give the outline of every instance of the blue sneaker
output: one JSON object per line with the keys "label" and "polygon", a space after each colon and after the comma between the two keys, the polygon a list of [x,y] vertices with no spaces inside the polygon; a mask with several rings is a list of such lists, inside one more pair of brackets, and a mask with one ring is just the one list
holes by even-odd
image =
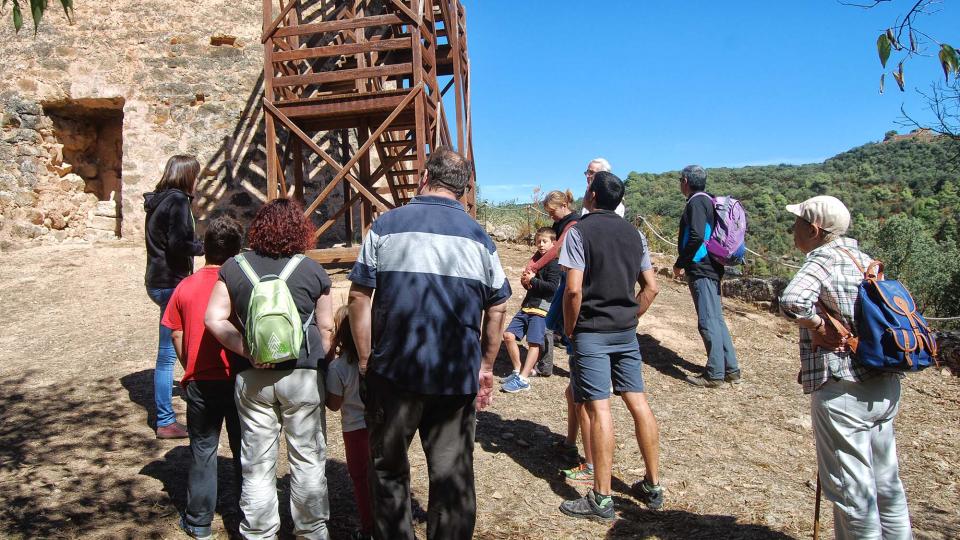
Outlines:
{"label": "blue sneaker", "polygon": [[508,381],[502,386],[501,391],[508,393],[516,393],[522,391],[530,390],[530,384],[526,379],[519,375],[516,376],[516,377]]}
{"label": "blue sneaker", "polygon": [[519,371],[513,371],[512,373],[506,376],[499,379],[500,384],[505,384],[519,376]]}

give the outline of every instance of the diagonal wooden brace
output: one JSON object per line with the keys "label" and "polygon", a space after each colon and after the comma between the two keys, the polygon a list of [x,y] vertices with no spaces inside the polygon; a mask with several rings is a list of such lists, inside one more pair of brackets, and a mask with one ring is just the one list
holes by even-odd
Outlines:
{"label": "diagonal wooden brace", "polygon": [[343,167],[325,152],[305,133],[292,121],[281,112],[271,103],[264,99],[263,104],[265,110],[282,123],[328,164],[338,172],[336,176],[325,188],[305,211],[305,215],[311,214],[329,195],[332,190],[341,180],[346,179],[354,188],[358,192],[362,194],[382,211],[384,211],[394,206],[377,193],[369,189],[348,171],[355,165],[357,160],[353,160],[347,167]]}

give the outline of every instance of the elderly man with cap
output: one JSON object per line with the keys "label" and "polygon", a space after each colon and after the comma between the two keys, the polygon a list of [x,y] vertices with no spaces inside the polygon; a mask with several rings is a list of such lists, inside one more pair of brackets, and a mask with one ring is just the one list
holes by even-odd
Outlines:
{"label": "elderly man with cap", "polygon": [[850,224],[850,213],[842,202],[832,196],[817,196],[785,208],[796,217],[792,230],[796,247],[806,254],[806,260],[782,294],[779,305],[785,316],[800,326],[800,371],[797,380],[811,397],[811,413],[817,453],[819,475],[825,496],[834,504],[834,524],[836,539],[907,539],[912,537],[905,493],[900,479],[893,425],[901,396],[900,375],[873,371],[858,364],[837,332],[824,318],[832,317],[850,329],[855,329],[854,316],[862,274],[859,268],[867,268],[873,259],[860,250],[857,241],[844,236]]}

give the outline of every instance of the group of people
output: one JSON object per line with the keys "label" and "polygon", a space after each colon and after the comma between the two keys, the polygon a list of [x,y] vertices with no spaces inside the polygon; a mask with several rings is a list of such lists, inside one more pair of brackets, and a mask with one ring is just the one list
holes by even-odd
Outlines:
{"label": "group of people", "polygon": [[[322,267],[301,254],[314,243],[314,227],[297,203],[282,198],[263,205],[248,227],[244,254],[242,227],[228,217],[211,220],[201,242],[196,240],[190,202],[199,167],[189,155],[172,157],[155,192],[147,196],[147,293],[162,309],[155,384],[158,438],[190,438],[191,462],[182,531],[195,538],[209,537],[217,498],[216,453],[223,423],[241,479],[241,534],[248,538],[274,538],[280,525],[275,479],[280,431],[287,441],[294,534],[304,538],[327,538],[328,506],[324,407],[342,411],[343,440],[360,520],[355,538],[414,538],[408,447],[418,432],[426,458],[429,481],[428,538],[471,538],[477,517],[473,454],[477,411],[490,406],[494,395],[493,365],[503,341],[514,371],[500,381],[504,393],[528,390],[532,374],[549,375],[554,332],[570,352],[567,435],[560,447],[575,452],[578,432],[582,438],[584,461],[562,473],[573,482],[592,486],[583,497],[561,503],[562,514],[608,522],[616,518],[611,485],[614,437],[610,397],[619,394],[632,417],[646,473],[631,486],[632,495],[652,510],[664,506],[664,488],[660,485],[658,424],[646,398],[636,326],[659,292],[645,236],[622,217],[625,185],[600,157],[588,163],[582,213],[574,212],[571,191],[549,193],[542,204],[555,224],[536,231],[536,252],[519,276],[526,293],[519,311],[504,330],[506,302],[513,293],[493,242],[459,202],[470,182],[472,166],[462,155],[441,146],[431,153],[413,201],[379,216],[366,235],[351,273],[348,303],[334,314],[330,279]],[[826,496],[834,505],[837,538],[910,538],[910,523],[898,470],[892,424],[899,403],[899,378],[862,369],[824,318],[829,315],[852,327],[859,275],[854,261],[865,266],[870,260],[845,233],[851,219],[843,203],[832,197],[816,197],[786,209],[796,216],[793,241],[809,257],[781,297],[782,312],[800,325],[801,382],[811,401],[819,471]],[[687,377],[690,384],[708,389],[741,382],[741,372],[719,298],[723,268],[703,247],[717,221],[703,168],[691,165],[680,172],[680,192],[688,199],[680,222],[674,275],[688,282],[707,356],[704,372]],[[296,358],[270,365],[253,361],[244,335],[251,293],[260,279],[285,280],[307,334]],[[179,425],[169,403],[175,360],[182,362],[188,425]],[[207,264],[194,274],[191,258],[203,253]],[[529,351],[521,360],[518,342],[526,338]]]}

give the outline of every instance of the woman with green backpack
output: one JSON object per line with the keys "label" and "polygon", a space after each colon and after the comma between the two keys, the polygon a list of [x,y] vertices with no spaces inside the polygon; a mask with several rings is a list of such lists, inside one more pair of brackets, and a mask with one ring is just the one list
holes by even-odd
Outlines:
{"label": "woman with green backpack", "polygon": [[291,478],[290,497],[295,536],[311,539],[327,538],[329,506],[325,473],[324,388],[323,374],[317,367],[329,352],[334,328],[329,276],[320,265],[302,254],[313,242],[314,228],[298,203],[282,198],[263,205],[251,223],[247,237],[249,250],[223,264],[204,319],[208,330],[227,348],[250,359],[254,367],[237,374],[235,395],[242,431],[241,457],[243,480],[240,503],[244,516],[239,529],[243,537],[272,538],[278,533],[280,522],[276,489],[276,465],[281,427],[285,434]]}

